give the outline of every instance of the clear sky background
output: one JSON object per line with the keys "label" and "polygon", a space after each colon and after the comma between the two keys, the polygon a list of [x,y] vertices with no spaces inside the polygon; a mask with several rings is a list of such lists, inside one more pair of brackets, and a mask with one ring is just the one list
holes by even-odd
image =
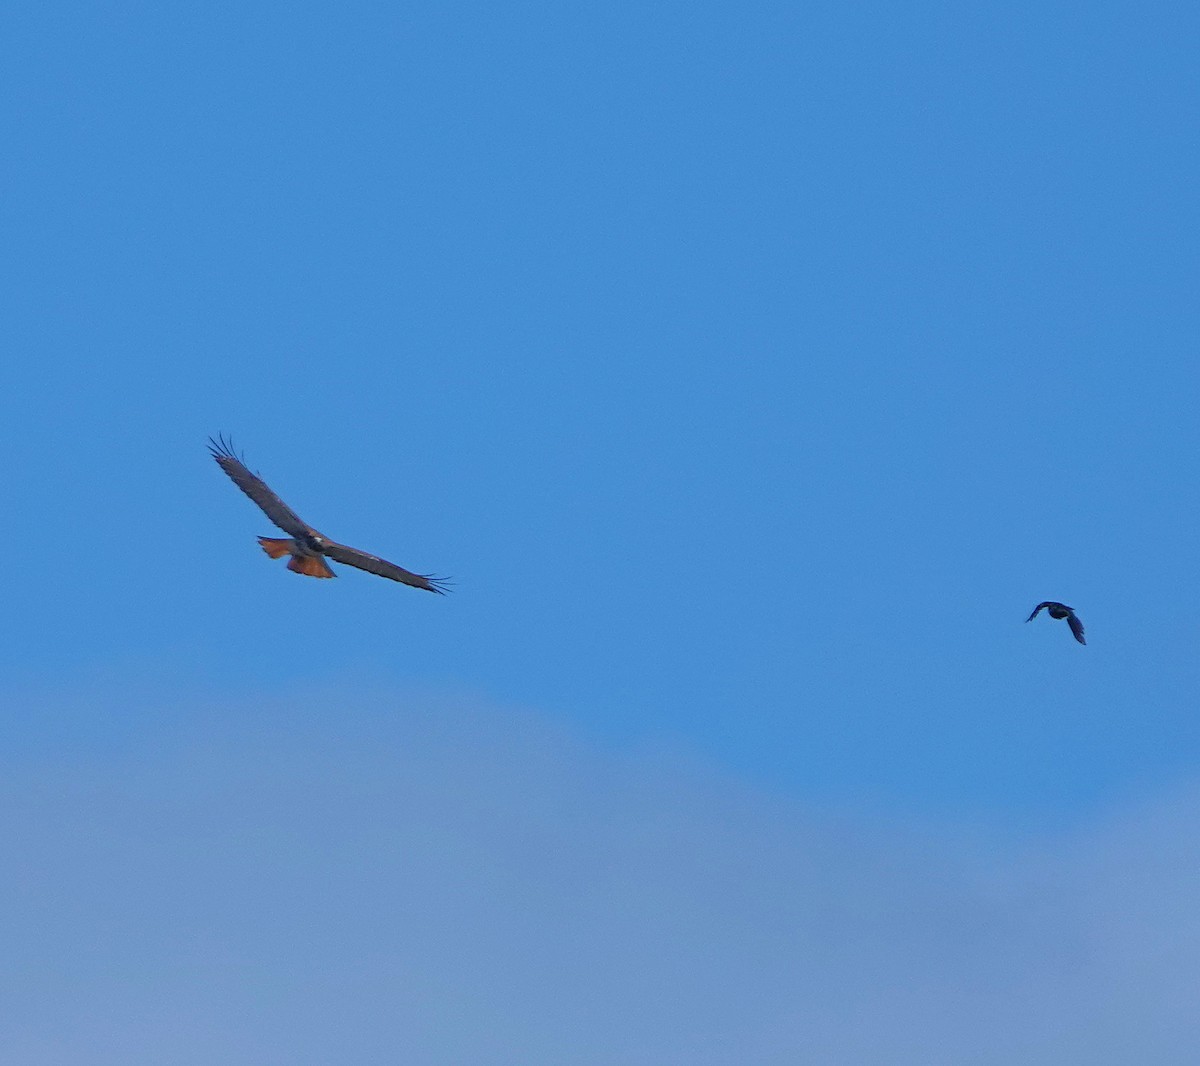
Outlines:
{"label": "clear sky background", "polygon": [[[0,46],[4,352],[0,374],[7,560],[1,654],[0,1052],[19,1063],[1114,1063],[1194,1061],[1200,991],[1197,545],[1198,13],[1192,4],[463,4],[41,5],[10,11]],[[318,530],[456,584],[442,599],[342,567],[329,583],[295,577],[254,543],[272,527],[207,457],[213,433],[230,434],[253,468]],[[1044,598],[1077,607],[1090,643],[1080,648],[1062,622],[1023,619]]]}

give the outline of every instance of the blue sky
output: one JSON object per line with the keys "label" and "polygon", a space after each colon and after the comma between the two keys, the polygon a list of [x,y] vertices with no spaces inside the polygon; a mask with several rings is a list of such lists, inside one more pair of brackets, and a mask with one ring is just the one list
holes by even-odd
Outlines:
{"label": "blue sky", "polygon": [[[1144,857],[1138,818],[1167,854],[1192,855],[1200,738],[1196,723],[1197,455],[1196,14],[1190,5],[813,4],[489,5],[451,5],[39,6],[11,14],[3,48],[5,350],[0,377],[9,553],[0,676],[14,867],[87,873],[72,806],[95,802],[96,836],[151,870],[158,852],[223,838],[206,807],[257,828],[212,872],[213,913],[191,917],[237,955],[240,863],[266,848],[279,879],[310,875],[314,855],[331,848],[381,908],[412,826],[391,822],[351,842],[319,815],[283,828],[267,793],[331,795],[360,771],[390,803],[404,800],[378,761],[411,773],[428,806],[489,781],[495,806],[525,823],[521,781],[542,782],[545,823],[499,833],[507,886],[485,913],[531,951],[518,968],[548,997],[558,950],[518,901],[545,874],[548,910],[592,867],[561,842],[601,832],[615,863],[676,808],[638,781],[702,798],[638,891],[668,893],[734,805],[732,840],[712,845],[733,871],[803,870],[811,833],[888,840],[839,853],[815,900],[897,861],[922,915],[913,936],[953,945],[932,885],[939,869],[1004,871],[1005,885],[1070,885]],[[337,582],[305,581],[264,557],[253,538],[272,529],[206,455],[209,434],[226,433],[306,521],[339,539],[456,583],[439,599],[341,567]],[[721,1061],[788,1061],[803,1046],[833,1062],[905,1061],[894,1027],[857,1049],[833,1009],[810,1033],[740,1015],[717,1035],[650,1024],[659,1036],[586,1055],[523,1045],[512,1061],[700,1061],[691,1038]],[[861,947],[844,979],[890,973],[905,951],[893,932],[873,939],[873,900],[850,904],[830,926]],[[434,1015],[461,1001],[467,1028],[488,1031],[498,1001],[429,979]],[[94,930],[108,906],[75,887],[54,908],[12,913]],[[962,991],[942,973],[990,963],[946,948],[922,994],[936,1018]],[[691,884],[688,903],[718,926],[748,886],[732,874],[722,886]],[[160,875],[137,905],[111,885],[111,907],[167,928],[172,904]],[[350,966],[366,920],[346,913],[322,947],[322,966]],[[508,1061],[482,1044],[459,1049],[434,1030],[411,1061]],[[466,885],[483,876],[468,854],[423,838],[422,858]],[[1044,598],[1073,604],[1089,630],[1082,649],[1060,622],[1022,620]],[[1082,1022],[1043,1042],[1045,1061],[1087,1061]],[[798,931],[781,872],[758,926]],[[337,990],[288,986],[278,1010],[295,1021]],[[630,926],[608,905],[580,929],[658,930],[650,904]],[[426,763],[405,749],[413,718],[439,718]],[[1064,887],[1043,919],[1059,933],[1084,904]],[[472,834],[488,803],[451,805],[447,832]],[[257,1063],[271,1036],[248,1016],[240,1055]],[[1121,982],[1080,962],[1079,1001]],[[697,971],[696,1017],[721,985],[717,963]],[[56,1061],[49,1030],[31,1030],[23,1061]],[[1193,956],[1157,977],[1173,993],[1196,979]],[[136,990],[154,969],[137,953],[115,956]],[[287,951],[258,957],[262,985],[285,978]],[[354,1061],[394,1061],[386,1025]],[[816,988],[777,960],[779,996]],[[14,957],[13,974],[46,962],[35,936]],[[1129,1015],[1130,1031],[1173,1032],[1166,1020]],[[258,771],[267,792],[239,798],[238,782]],[[1031,946],[1028,988],[1051,979]],[[165,821],[143,836],[133,828],[162,803]],[[1060,843],[1076,859],[1068,876],[1048,857]],[[600,984],[647,960],[598,966]],[[964,895],[999,923],[992,892]],[[104,991],[78,978],[100,1018]],[[904,983],[872,976],[888,1003]],[[465,966],[482,946],[452,938]],[[676,938],[698,951],[700,919]],[[83,1019],[81,1047],[107,1047]],[[1043,927],[1012,917],[1033,946]]]}

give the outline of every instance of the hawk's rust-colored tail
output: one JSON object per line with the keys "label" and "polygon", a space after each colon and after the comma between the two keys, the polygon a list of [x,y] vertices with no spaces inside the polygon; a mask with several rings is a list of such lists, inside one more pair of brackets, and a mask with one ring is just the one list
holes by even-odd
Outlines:
{"label": "hawk's rust-colored tail", "polygon": [[332,578],[336,576],[321,556],[293,556],[287,565],[289,570],[304,575],[319,578]]}
{"label": "hawk's rust-colored tail", "polygon": [[258,537],[260,545],[271,558],[280,558],[287,555],[291,556],[287,565],[289,570],[307,576],[318,578],[332,578],[337,576],[321,556],[304,556],[295,554],[296,542],[292,539]]}

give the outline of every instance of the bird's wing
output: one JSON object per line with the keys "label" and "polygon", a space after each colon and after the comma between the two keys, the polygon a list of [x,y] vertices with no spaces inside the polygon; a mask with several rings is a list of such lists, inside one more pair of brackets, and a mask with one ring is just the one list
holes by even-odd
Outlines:
{"label": "bird's wing", "polygon": [[415,574],[395,564],[373,555],[345,545],[334,542],[328,542],[321,548],[325,555],[331,559],[395,581],[432,592],[443,594],[448,591],[446,580],[427,575]]}
{"label": "bird's wing", "polygon": [[1084,626],[1077,616],[1073,612],[1068,615],[1067,621],[1076,640],[1080,643],[1086,645],[1086,641],[1084,635]]}
{"label": "bird's wing", "polygon": [[210,450],[216,462],[243,492],[252,499],[276,526],[295,537],[303,536],[310,531],[308,526],[272,491],[260,477],[250,471],[234,452],[231,443],[220,437],[215,440],[210,437]]}
{"label": "bird's wing", "polygon": [[1051,605],[1047,602],[1042,602],[1036,606],[1026,621],[1032,621],[1038,614],[1041,610]]}

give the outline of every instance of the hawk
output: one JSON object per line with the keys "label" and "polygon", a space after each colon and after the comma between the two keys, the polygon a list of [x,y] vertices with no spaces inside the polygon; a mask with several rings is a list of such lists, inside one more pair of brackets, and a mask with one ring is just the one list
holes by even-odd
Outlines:
{"label": "hawk", "polygon": [[273,559],[289,555],[288,569],[299,574],[320,578],[331,578],[337,576],[326,562],[328,558],[413,587],[440,594],[447,592],[446,581],[432,576],[416,574],[381,558],[331,540],[304,523],[266,484],[261,478],[249,470],[224,437],[209,438],[211,455],[233,481],[266,515],[279,528],[289,534],[289,538],[258,537],[262,549]]}
{"label": "hawk", "polygon": [[1056,619],[1066,618],[1072,633],[1079,643],[1086,645],[1084,634],[1084,627],[1072,608],[1060,603],[1052,601],[1044,601],[1037,606],[1026,621],[1032,621],[1042,609],[1046,609],[1051,618]]}

